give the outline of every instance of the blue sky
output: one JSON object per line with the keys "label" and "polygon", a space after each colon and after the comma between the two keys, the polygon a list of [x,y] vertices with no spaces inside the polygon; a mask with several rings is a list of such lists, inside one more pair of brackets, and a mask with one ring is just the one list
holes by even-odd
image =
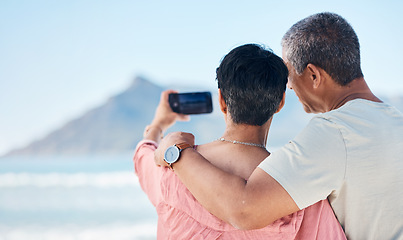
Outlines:
{"label": "blue sky", "polygon": [[0,5],[0,155],[13,148],[22,146],[45,135],[88,110],[103,103],[111,96],[129,86],[135,76],[142,75],[161,85],[188,84],[206,89],[215,88],[215,69],[224,55],[234,47],[249,42],[260,43],[272,48],[276,54],[281,55],[280,40],[285,31],[298,20],[315,13],[325,11],[335,12],[343,16],[352,24],[360,40],[363,72],[368,83],[376,94],[403,94],[403,82],[399,71],[402,67],[403,39],[402,1],[286,1],[174,1],[15,1],[1,0]]}

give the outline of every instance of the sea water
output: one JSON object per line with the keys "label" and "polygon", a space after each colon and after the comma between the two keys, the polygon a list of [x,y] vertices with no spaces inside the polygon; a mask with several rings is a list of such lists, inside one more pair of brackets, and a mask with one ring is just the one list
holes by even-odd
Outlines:
{"label": "sea water", "polygon": [[135,175],[132,160],[132,153],[122,153],[124,154],[88,156],[63,157],[59,156],[47,157],[20,157],[0,158],[0,240],[67,240],[114,239],[118,240],[133,239],[156,239],[156,228],[157,218],[154,207],[150,203],[147,197],[142,191]]}

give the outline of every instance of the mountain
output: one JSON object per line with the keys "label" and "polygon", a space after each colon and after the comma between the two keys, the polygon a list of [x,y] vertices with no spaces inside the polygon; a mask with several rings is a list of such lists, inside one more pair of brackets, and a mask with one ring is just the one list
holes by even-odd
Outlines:
{"label": "mountain", "polygon": [[[152,119],[163,88],[152,83],[145,78],[137,77],[129,88],[117,95],[112,97],[103,105],[93,109],[78,118],[71,121],[59,129],[57,129],[42,139],[34,142],[23,148],[14,150],[8,153],[7,156],[14,155],[31,155],[76,154],[119,152],[133,150],[137,144],[142,138],[144,128]],[[193,132],[197,132],[196,136],[202,141],[210,141],[212,136],[221,131],[224,127],[224,121],[220,119],[218,114],[212,114],[200,116],[192,116],[192,121],[188,123],[179,123],[173,130],[183,129]],[[219,123],[208,126],[207,122],[215,121]]]}
{"label": "mountain", "polygon": [[[142,138],[144,127],[152,121],[163,87],[156,85],[144,78],[138,76],[128,89],[112,97],[104,104],[91,110],[60,128],[55,130],[42,139],[34,142],[23,148],[11,151],[5,156],[18,155],[74,155],[98,153],[112,153],[132,151]],[[306,114],[293,91],[287,91],[285,108],[274,116],[268,139],[268,149],[272,150],[285,144],[299,133],[313,116],[312,114]],[[214,110],[212,114],[192,115],[190,122],[178,122],[167,132],[176,131],[192,132],[195,136],[197,145],[212,141],[221,136],[225,128],[224,120],[218,107],[217,92],[213,92]],[[403,107],[403,96],[385,97],[381,99],[392,104],[402,111]]]}

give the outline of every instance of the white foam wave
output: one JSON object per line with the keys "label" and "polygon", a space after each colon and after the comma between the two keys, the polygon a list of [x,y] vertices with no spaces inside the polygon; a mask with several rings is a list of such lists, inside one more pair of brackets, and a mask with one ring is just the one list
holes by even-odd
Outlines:
{"label": "white foam wave", "polygon": [[121,171],[119,172],[84,173],[13,173],[8,173],[0,174],[0,188],[25,187],[37,187],[41,188],[52,187],[66,187],[70,188],[79,187],[91,187],[104,188],[117,187],[138,186],[138,180],[134,173],[129,171]]}

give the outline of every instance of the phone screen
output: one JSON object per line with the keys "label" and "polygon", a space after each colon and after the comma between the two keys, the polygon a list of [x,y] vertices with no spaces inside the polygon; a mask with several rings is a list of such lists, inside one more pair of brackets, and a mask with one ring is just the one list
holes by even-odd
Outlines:
{"label": "phone screen", "polygon": [[190,92],[192,93],[187,93],[169,94],[169,102],[171,107],[174,112],[186,114],[193,114],[212,113],[212,100],[210,92]]}

